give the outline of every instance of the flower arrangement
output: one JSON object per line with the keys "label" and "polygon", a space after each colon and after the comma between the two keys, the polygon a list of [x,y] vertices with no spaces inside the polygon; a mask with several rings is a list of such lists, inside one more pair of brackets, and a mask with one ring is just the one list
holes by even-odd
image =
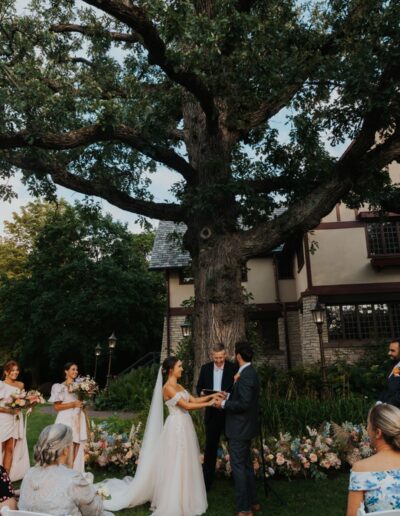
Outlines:
{"label": "flower arrangement", "polygon": [[124,432],[120,433],[114,432],[109,428],[107,422],[102,422],[98,424],[91,422],[91,438],[86,447],[86,462],[89,467],[112,468],[116,468],[123,469],[125,473],[133,474],[136,470],[141,444],[139,437],[139,433],[141,429],[141,423],[132,426],[129,434]]}
{"label": "flower arrangement", "polygon": [[89,376],[78,376],[75,381],[68,386],[69,391],[77,396],[79,400],[87,402],[93,398],[93,396],[99,391],[98,384]]}
{"label": "flower arrangement", "polygon": [[[307,434],[296,438],[287,433],[282,433],[277,437],[268,438],[263,444],[263,449],[266,477],[279,476],[289,479],[300,476],[318,479],[326,478],[328,473],[349,467],[356,461],[369,456],[373,453],[365,426],[347,422],[340,425],[333,423],[326,423],[318,430],[307,427]],[[125,473],[134,474],[137,464],[141,446],[139,435],[142,424],[132,425],[130,433],[119,431],[111,421],[98,423],[91,423],[91,439],[86,448],[86,462],[89,467],[112,468],[122,469]],[[231,466],[227,444],[223,443],[218,452],[216,464],[216,474],[230,478],[231,474]],[[258,476],[263,474],[263,463],[260,449],[253,447],[252,452],[252,459],[254,471]]]}
{"label": "flower arrangement", "polygon": [[[326,423],[318,430],[307,427],[307,435],[299,437],[293,437],[288,433],[267,439],[263,444],[263,448],[266,478],[276,475],[285,477],[289,479],[298,476],[310,477],[316,479],[322,479],[326,477],[327,473],[350,466],[356,461],[369,456],[373,453],[365,427],[347,422],[340,425]],[[231,472],[230,460],[227,447],[223,444],[219,451],[216,466],[216,473],[226,476],[230,476]],[[262,474],[262,462],[261,451],[253,447],[252,452],[253,467],[256,475]]]}

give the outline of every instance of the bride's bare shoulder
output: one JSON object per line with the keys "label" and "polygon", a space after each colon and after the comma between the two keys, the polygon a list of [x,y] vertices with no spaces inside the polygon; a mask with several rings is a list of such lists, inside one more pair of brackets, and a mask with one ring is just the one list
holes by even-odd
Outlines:
{"label": "bride's bare shoulder", "polygon": [[168,400],[172,398],[176,395],[178,391],[172,386],[170,384],[166,383],[163,387],[163,392],[165,401],[166,400]]}

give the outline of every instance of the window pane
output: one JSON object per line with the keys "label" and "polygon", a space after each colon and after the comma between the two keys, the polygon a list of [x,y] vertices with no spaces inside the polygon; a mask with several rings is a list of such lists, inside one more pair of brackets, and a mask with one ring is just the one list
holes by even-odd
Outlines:
{"label": "window pane", "polygon": [[360,334],[359,338],[363,339],[366,338],[374,337],[374,331],[375,333],[374,327],[373,308],[371,304],[366,304],[362,305],[358,305],[358,310],[360,326]]}
{"label": "window pane", "polygon": [[389,313],[389,308],[387,304],[375,304],[374,307],[376,322],[375,335],[371,335],[375,338],[390,337],[392,332],[391,329]]}
{"label": "window pane", "polygon": [[395,304],[391,305],[391,313],[393,325],[394,333],[395,334],[391,337],[396,338],[400,337],[400,303]]}
{"label": "window pane", "polygon": [[400,252],[399,228],[400,224],[399,222],[385,222],[381,223],[367,223],[367,230],[370,254],[399,254]]}
{"label": "window pane", "polygon": [[360,339],[357,320],[357,309],[355,305],[342,305],[342,318],[344,329],[344,333],[347,339]]}
{"label": "window pane", "polygon": [[340,306],[326,306],[327,314],[327,319],[329,339],[334,340],[338,340],[343,338],[342,329],[342,324],[340,316]]}
{"label": "window pane", "polygon": [[373,304],[347,305],[328,305],[326,308],[329,340],[356,340],[371,339],[371,340],[394,337],[400,336],[400,303],[375,303]]}

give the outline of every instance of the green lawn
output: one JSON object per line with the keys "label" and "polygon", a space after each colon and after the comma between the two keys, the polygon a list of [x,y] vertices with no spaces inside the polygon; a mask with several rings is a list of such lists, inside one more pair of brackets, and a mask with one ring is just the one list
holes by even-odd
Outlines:
{"label": "green lawn", "polygon": [[[270,480],[271,487],[283,502],[282,505],[272,493],[265,497],[261,484],[258,485],[259,498],[263,508],[262,515],[274,516],[343,516],[345,512],[347,494],[348,474],[340,474],[336,478],[323,481],[303,480],[288,481],[280,480]],[[206,516],[230,516],[235,514],[233,486],[229,480],[221,479],[216,482],[214,489],[209,495],[209,508]],[[38,435],[43,427],[53,422],[56,417],[46,414],[33,413],[28,419],[28,444],[31,452]],[[139,516],[149,516],[149,510],[148,505],[138,508],[122,511],[118,514],[126,516],[130,515]],[[95,473],[96,481],[100,481],[108,475],[101,470]]]}

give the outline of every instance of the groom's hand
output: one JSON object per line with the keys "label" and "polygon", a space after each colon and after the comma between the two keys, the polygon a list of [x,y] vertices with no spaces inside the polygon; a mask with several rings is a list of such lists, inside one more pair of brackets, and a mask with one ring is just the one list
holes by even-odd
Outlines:
{"label": "groom's hand", "polygon": [[225,400],[221,398],[217,398],[214,403],[214,407],[220,409],[222,409],[222,402]]}

